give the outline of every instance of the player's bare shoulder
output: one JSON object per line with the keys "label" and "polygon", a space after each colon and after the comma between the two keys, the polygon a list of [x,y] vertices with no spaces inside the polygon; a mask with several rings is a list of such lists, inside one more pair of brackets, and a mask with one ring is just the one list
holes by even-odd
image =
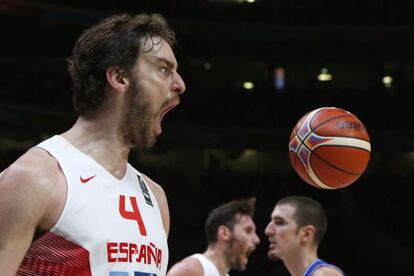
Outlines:
{"label": "player's bare shoulder", "polygon": [[[59,171],[59,167],[56,161],[42,149],[31,149],[0,174],[0,264],[2,275],[15,275],[18,267],[36,234],[40,234],[50,229],[56,222],[64,203],[61,199],[66,197],[65,182],[61,179],[63,176]],[[63,195],[59,194],[63,189]],[[60,203],[60,206],[55,203]]]}
{"label": "player's bare shoulder", "polygon": [[327,266],[323,267],[321,267],[316,270],[313,274],[315,276],[343,276],[343,274],[338,270],[333,267]]}
{"label": "player's bare shoulder", "polygon": [[167,274],[167,276],[203,276],[204,272],[202,267],[200,263],[197,259],[190,257],[188,257],[183,260],[177,263],[171,268]]}
{"label": "player's bare shoulder", "polygon": [[64,201],[66,197],[66,188],[64,176],[60,169],[58,162],[44,150],[39,148],[32,148],[18,159],[0,175],[0,199],[3,203],[7,202],[19,211],[18,208],[30,208],[32,211],[30,217],[34,222],[47,228],[48,224],[46,221],[52,209],[59,209],[59,202]]}
{"label": "player's bare shoulder", "polygon": [[141,174],[145,180],[145,181],[151,190],[157,198],[158,200],[158,197],[165,197],[165,193],[162,187],[147,176],[143,174]]}
{"label": "player's bare shoulder", "polygon": [[30,189],[34,189],[37,191],[42,192],[43,190],[50,191],[50,185],[53,185],[58,180],[59,176],[62,175],[57,161],[44,150],[37,148],[32,148],[23,155],[12,164],[6,170],[2,172],[0,180],[3,185],[8,185],[10,189],[17,189],[21,188]]}

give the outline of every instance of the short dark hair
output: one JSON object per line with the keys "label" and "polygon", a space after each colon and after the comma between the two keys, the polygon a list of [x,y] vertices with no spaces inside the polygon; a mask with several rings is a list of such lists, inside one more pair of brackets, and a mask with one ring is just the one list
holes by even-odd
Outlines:
{"label": "short dark hair", "polygon": [[[73,100],[75,109],[78,114],[86,116],[93,114],[102,102],[105,97],[106,83],[106,70],[111,66],[116,66],[123,72],[128,74],[135,64],[141,49],[147,39],[151,39],[158,36],[165,40],[172,48],[175,43],[175,34],[169,27],[163,16],[159,14],[141,14],[133,16],[126,14],[114,15],[102,20],[97,24],[84,31],[77,41],[72,51],[71,57],[67,58],[68,64],[68,70],[73,82]],[[159,43],[158,41],[152,41],[153,46]]]}
{"label": "short dark hair", "polygon": [[225,226],[231,230],[233,230],[234,225],[239,221],[241,215],[247,215],[251,217],[254,215],[256,198],[250,198],[244,199],[234,200],[225,204],[219,206],[211,211],[208,216],[205,223],[205,232],[208,244],[214,244],[217,240],[217,231],[220,226]]}
{"label": "short dark hair", "polygon": [[311,225],[315,227],[315,235],[314,242],[318,245],[322,240],[326,232],[327,228],[327,219],[323,208],[320,203],[313,199],[308,197],[302,196],[289,196],[283,198],[279,200],[276,206],[286,205],[290,205],[294,207],[295,211],[293,217],[298,227],[298,230],[307,225]]}

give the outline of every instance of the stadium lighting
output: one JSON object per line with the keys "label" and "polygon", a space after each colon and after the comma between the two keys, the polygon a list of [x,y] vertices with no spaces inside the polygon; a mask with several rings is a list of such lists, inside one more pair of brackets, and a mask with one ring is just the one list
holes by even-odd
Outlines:
{"label": "stadium lighting", "polygon": [[318,76],[318,80],[322,82],[324,82],[331,81],[332,79],[332,75],[329,73],[327,68],[323,68],[322,67],[321,72]]}
{"label": "stadium lighting", "polygon": [[252,82],[247,82],[249,81],[243,83],[243,88],[247,90],[252,90],[254,87],[254,83]]}
{"label": "stadium lighting", "polygon": [[393,78],[390,76],[384,76],[382,80],[383,83],[386,88],[390,88],[392,85]]}

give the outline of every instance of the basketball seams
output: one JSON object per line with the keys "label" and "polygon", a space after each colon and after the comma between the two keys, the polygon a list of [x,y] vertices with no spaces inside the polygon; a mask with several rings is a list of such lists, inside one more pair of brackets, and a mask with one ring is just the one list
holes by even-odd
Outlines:
{"label": "basketball seams", "polygon": [[309,115],[305,117],[301,125],[300,126],[296,126],[293,130],[294,134],[293,139],[291,139],[291,141],[295,139],[296,136],[300,142],[300,145],[298,147],[296,152],[294,151],[293,151],[295,154],[293,162],[295,165],[298,158],[298,157],[297,153],[302,145],[304,145],[304,140],[302,140],[298,134],[298,132],[306,122],[307,117],[312,114],[309,114]]}
{"label": "basketball seams", "polygon": [[369,143],[372,142],[369,139],[357,138],[355,136],[343,135],[327,136],[320,135],[316,133],[313,133],[316,135],[320,137],[327,138],[347,138],[359,140]]}
{"label": "basketball seams", "polygon": [[[316,133],[317,129],[329,122],[336,119],[346,117],[350,117],[356,119],[357,119],[358,122],[362,124],[362,122],[356,118],[356,116],[351,113],[344,114],[333,117],[326,120],[322,122],[318,125],[313,128],[312,127],[312,122],[315,117],[317,113],[318,113],[323,109],[321,109],[310,119],[309,123],[309,127],[311,131],[305,138],[304,136],[304,140],[311,134],[313,133],[319,136],[324,137],[350,137],[354,138],[356,137],[348,136],[343,136],[339,135],[331,136],[323,136]],[[367,142],[370,142],[369,138],[367,139],[359,138],[355,138],[358,139],[363,140]],[[342,109],[337,109],[346,112],[348,112]]]}
{"label": "basketball seams", "polygon": [[320,142],[320,143],[310,147],[306,147],[310,150],[313,151],[322,146],[348,146],[357,148],[364,149],[370,152],[371,150],[371,144],[369,140],[362,139],[354,137],[348,136],[323,136],[316,134],[314,134],[314,136],[320,139],[325,139],[325,141]]}
{"label": "basketball seams", "polygon": [[[344,173],[345,173],[356,176],[359,176],[363,173],[353,173],[345,170],[336,166],[328,161],[327,161],[321,157],[315,152],[311,151],[311,153],[309,159],[311,160],[314,154],[318,159],[322,161],[326,164]],[[343,145],[337,145],[334,147],[343,147],[352,148],[368,152],[369,153],[371,152],[358,147],[347,146]],[[319,148],[326,147],[330,146],[332,145],[328,145],[326,146],[322,146]],[[309,163],[311,167],[312,165],[311,161]]]}
{"label": "basketball seams", "polygon": [[327,145],[322,144],[317,147],[313,148],[313,152],[316,148],[329,147],[333,146],[336,147],[341,147],[352,148],[365,151],[369,153],[370,153],[372,152],[364,148],[360,147],[353,146],[340,144],[325,144]]}
{"label": "basketball seams", "polygon": [[[297,127],[297,131],[295,131],[295,135],[299,138],[300,141],[302,142],[307,138],[309,134],[313,132],[311,126],[311,122],[313,119],[321,110],[326,109],[324,108],[320,108],[308,113],[308,114],[304,116],[304,119],[301,125]],[[306,135],[304,136],[304,140],[301,140],[299,134],[298,136],[298,132],[307,122],[309,127],[310,132]],[[295,128],[293,129],[295,130]]]}
{"label": "basketball seams", "polygon": [[[319,188],[330,189],[334,189],[334,188],[329,186],[321,180],[321,179],[315,170],[313,169],[311,161],[313,153],[312,151],[309,156],[309,167],[307,168],[308,174],[309,176],[312,180]],[[320,159],[319,156],[318,158]]]}
{"label": "basketball seams", "polygon": [[[359,138],[354,137],[350,136],[342,136],[338,135],[334,136],[324,136],[311,132],[302,140],[298,135],[295,135],[301,143],[300,144],[297,151],[298,151],[301,146],[305,146],[308,150],[312,151],[322,146],[325,146],[324,144],[323,143],[312,148],[308,146],[305,142],[308,137],[313,133],[315,135],[319,137],[331,139],[340,138],[346,138],[363,141],[369,143],[370,143],[370,140]],[[346,146],[348,145],[338,144],[328,144],[327,146]],[[354,148],[362,149],[366,150],[364,148],[360,147],[355,147]],[[291,151],[293,150],[288,149]],[[353,146],[348,146],[351,147]]]}
{"label": "basketball seams", "polygon": [[[298,126],[297,126],[293,129],[294,135],[294,137],[297,137],[300,142],[300,144],[298,147],[296,152],[295,153],[295,157],[294,161],[295,163],[298,157],[297,154],[301,146],[305,146],[309,151],[310,149],[304,142],[307,138],[313,132],[311,128],[311,122],[316,115],[322,110],[326,108],[321,108],[319,109],[318,109],[308,113],[308,115],[305,115],[304,118],[303,122]],[[303,141],[300,136],[299,134],[298,136],[298,132],[307,122],[309,127],[310,132],[306,135],[304,136]],[[309,120],[307,119],[310,117],[311,117]],[[292,141],[294,138],[290,140]]]}
{"label": "basketball seams", "polygon": [[[312,152],[310,156],[310,159],[312,159],[312,156],[315,155],[318,159],[327,164],[327,165],[339,170],[339,171],[356,176],[360,176],[362,174],[355,174],[349,173],[331,164],[317,155],[317,154]],[[312,169],[313,173],[317,179],[327,187],[327,189],[335,189],[335,187],[333,187],[329,186],[322,181],[321,178],[317,172]],[[312,163],[310,160],[310,165],[312,168]],[[322,187],[320,188],[324,188],[326,187]]]}
{"label": "basketball seams", "polygon": [[354,118],[356,117],[351,114],[342,114],[344,115],[340,115],[327,119],[324,121],[320,123],[313,129],[312,126],[312,120],[316,117],[314,116],[312,117],[309,123],[309,127],[312,133],[313,132],[314,132],[323,125],[333,120],[344,117],[350,117]]}
{"label": "basketball seams", "polygon": [[[296,150],[296,152],[294,151],[292,149],[292,152],[294,152],[294,158],[293,163],[296,164],[296,161],[298,157],[297,152]],[[296,137],[298,137],[299,141],[300,139],[299,137],[296,132],[295,135],[293,139],[291,141]],[[301,147],[299,146],[297,150]],[[290,148],[289,151],[291,151]],[[302,144],[302,141],[301,142]]]}
{"label": "basketball seams", "polygon": [[[336,137],[334,136],[322,136],[314,132],[317,130],[317,129],[326,123],[333,120],[344,117],[355,117],[351,114],[345,114],[336,116],[328,119],[322,122],[313,129],[312,126],[312,122],[313,120],[319,112],[326,109],[327,108],[322,108],[320,109],[319,109],[313,114],[312,113],[307,116],[313,115],[312,116],[313,117],[309,119],[308,124],[310,132],[306,135],[304,136],[303,141],[299,136],[297,131],[295,131],[295,134],[301,142],[301,145],[305,145],[310,151],[310,148],[303,142],[313,133],[321,137]],[[307,122],[307,118],[306,118],[303,123],[298,129],[298,130],[302,128],[305,123]],[[342,136],[345,137],[351,137],[349,136]],[[335,136],[338,137],[343,137],[341,136]],[[366,139],[362,139],[360,140],[364,140]],[[368,142],[370,141],[365,140]]]}
{"label": "basketball seams", "polygon": [[[306,173],[309,177],[309,178],[312,182],[310,184],[316,187],[319,187],[320,189],[320,185],[312,178],[311,174],[309,174],[309,168],[307,168],[307,167],[298,156],[299,155],[295,154],[295,158],[294,165],[295,170],[298,170],[298,166],[302,165]],[[298,161],[301,164],[297,164]],[[313,171],[311,167],[310,169]],[[319,182],[322,182],[319,180],[318,178]]]}
{"label": "basketball seams", "polygon": [[[331,163],[327,161],[317,154],[316,152],[310,151],[309,160],[309,167],[306,166],[298,156],[298,154],[295,154],[294,166],[295,168],[298,166],[297,162],[299,161],[307,172],[307,173],[312,181],[314,186],[316,185],[320,187],[321,188],[329,189],[333,189],[335,188],[329,186],[323,182],[317,172],[313,168],[311,160],[312,160],[312,156],[314,156],[324,163],[333,168],[341,172],[354,176],[359,176],[363,174],[361,173],[353,173],[338,167]],[[370,152],[366,150],[361,148],[349,146],[345,146],[339,145],[337,146],[352,148],[358,149],[363,151],[367,151],[368,153]],[[312,176],[312,174],[316,177],[318,181],[315,180]],[[328,146],[320,146],[322,147],[326,147],[331,145],[326,145]],[[320,184],[324,185],[324,187],[321,187]]]}

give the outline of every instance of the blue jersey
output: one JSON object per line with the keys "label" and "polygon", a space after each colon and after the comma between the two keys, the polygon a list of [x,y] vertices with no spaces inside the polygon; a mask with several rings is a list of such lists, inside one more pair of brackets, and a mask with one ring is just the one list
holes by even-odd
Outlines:
{"label": "blue jersey", "polygon": [[315,271],[319,268],[322,267],[327,267],[325,266],[331,267],[337,270],[344,275],[345,275],[342,270],[335,266],[324,261],[320,259],[317,259],[311,263],[307,268],[304,273],[303,276],[312,276]]}

